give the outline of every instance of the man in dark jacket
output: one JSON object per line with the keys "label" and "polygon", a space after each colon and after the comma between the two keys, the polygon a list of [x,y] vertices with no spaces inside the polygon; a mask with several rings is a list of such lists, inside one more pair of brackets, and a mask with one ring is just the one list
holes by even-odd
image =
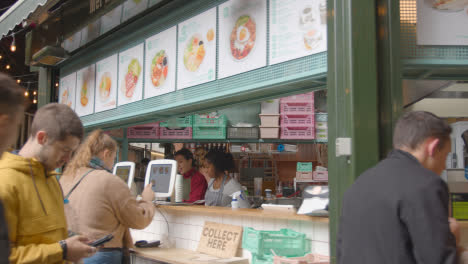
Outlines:
{"label": "man in dark jacket", "polygon": [[[18,134],[18,127],[22,119],[24,111],[24,89],[19,86],[15,81],[8,76],[0,72],[0,159],[3,152],[12,144],[13,144]],[[9,250],[8,228],[5,219],[4,210],[2,202],[0,200],[0,264],[8,264]]]}
{"label": "man in dark jacket", "polygon": [[403,115],[396,124],[393,140],[394,149],[386,159],[362,174],[344,195],[337,245],[337,264],[455,264],[457,259],[456,241],[449,228],[448,205],[448,186],[439,176],[445,168],[445,160],[451,148],[450,139],[451,127],[438,117],[428,112],[410,112]]}

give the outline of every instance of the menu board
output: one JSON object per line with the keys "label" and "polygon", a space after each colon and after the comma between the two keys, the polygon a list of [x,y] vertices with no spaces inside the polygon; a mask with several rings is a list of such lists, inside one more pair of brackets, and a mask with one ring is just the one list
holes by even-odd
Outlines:
{"label": "menu board", "polygon": [[77,32],[76,32],[71,36],[64,41],[63,46],[63,47],[66,51],[71,52],[79,48],[80,46],[81,36],[82,32],[81,30]]}
{"label": "menu board", "polygon": [[68,105],[70,108],[74,109],[75,107],[75,100],[76,78],[76,72],[71,74],[60,79],[59,96],[59,103]]}
{"label": "menu board", "polygon": [[266,45],[267,33],[267,15],[266,0],[231,0],[219,6],[219,19],[220,23],[219,28],[219,78],[222,78],[249,71],[266,66],[267,62],[267,49]]}
{"label": "menu board", "polygon": [[132,17],[144,11],[148,6],[148,0],[127,0],[123,5],[123,16],[122,21],[125,21]]}
{"label": "menu board", "polygon": [[326,5],[326,0],[315,1],[305,0],[270,0],[270,33],[269,37],[270,43],[270,51],[269,56],[270,64],[275,64],[294,59],[326,51],[327,47]]}
{"label": "menu board", "polygon": [[177,30],[175,26],[167,30],[147,39],[146,41],[145,64],[145,98],[148,98],[175,91],[175,81],[176,59],[176,44]]}
{"label": "menu board", "polygon": [[111,56],[96,63],[96,82],[95,111],[96,113],[99,112],[115,108],[116,106],[117,92],[116,94],[117,86],[117,71],[118,55],[116,54]]}
{"label": "menu board", "polygon": [[179,24],[178,41],[178,53],[177,88],[182,89],[215,80],[216,62],[216,7]]}
{"label": "menu board", "polygon": [[468,0],[417,0],[417,45],[468,45]]}
{"label": "menu board", "polygon": [[144,44],[142,43],[119,54],[119,78],[118,85],[119,89],[118,98],[118,106],[141,100],[142,99],[143,81],[142,71],[143,69],[143,62]]}
{"label": "menu board", "polygon": [[103,34],[107,32],[113,28],[119,25],[121,20],[123,6],[121,4],[103,16],[101,18],[101,26],[100,30],[101,34]]}
{"label": "menu board", "polygon": [[87,26],[82,29],[81,43],[80,45],[82,46],[95,39],[100,36],[100,24],[101,20],[99,19],[87,25]]}
{"label": "menu board", "polygon": [[95,85],[95,64],[89,66],[78,71],[77,74],[76,104],[75,111],[79,116],[83,116],[91,114],[94,112],[94,107]]}

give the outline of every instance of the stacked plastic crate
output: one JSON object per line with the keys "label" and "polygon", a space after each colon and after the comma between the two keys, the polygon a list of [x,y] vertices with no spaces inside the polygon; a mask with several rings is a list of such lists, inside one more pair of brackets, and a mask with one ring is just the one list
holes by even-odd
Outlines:
{"label": "stacked plastic crate", "polygon": [[160,124],[158,123],[149,123],[149,124],[133,126],[128,128],[127,131],[127,138],[134,139],[159,139],[159,130]]}
{"label": "stacked plastic crate", "polygon": [[277,100],[273,100],[262,102],[261,107],[261,111],[260,118],[261,122],[260,131],[260,137],[264,139],[275,139],[279,138],[279,134],[280,130],[279,121],[280,117],[279,110],[279,99],[275,99]]}
{"label": "stacked plastic crate", "polygon": [[193,139],[226,139],[227,119],[226,115],[202,114],[204,115],[195,115],[193,125]]}
{"label": "stacked plastic crate", "polygon": [[310,93],[296,95],[283,98],[280,101],[281,125],[281,139],[315,139],[315,125],[314,92],[308,92]]}
{"label": "stacked plastic crate", "polygon": [[298,162],[297,165],[296,176],[296,180],[299,181],[309,181],[313,180],[313,163],[311,162]]}
{"label": "stacked plastic crate", "polygon": [[192,135],[193,131],[192,130],[193,116],[186,116],[184,117],[180,117],[163,122],[160,123],[160,139],[192,139]]}

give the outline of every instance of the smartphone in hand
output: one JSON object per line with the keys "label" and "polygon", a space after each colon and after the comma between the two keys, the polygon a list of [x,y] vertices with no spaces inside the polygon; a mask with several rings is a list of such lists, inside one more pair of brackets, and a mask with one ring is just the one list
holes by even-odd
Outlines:
{"label": "smartphone in hand", "polygon": [[102,245],[107,242],[108,242],[113,239],[113,235],[111,234],[107,235],[106,236],[94,241],[88,244],[93,247],[98,247]]}

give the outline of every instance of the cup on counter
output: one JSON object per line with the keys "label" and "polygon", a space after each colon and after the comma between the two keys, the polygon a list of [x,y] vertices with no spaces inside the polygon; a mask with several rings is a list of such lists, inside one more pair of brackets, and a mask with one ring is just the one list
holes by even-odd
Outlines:
{"label": "cup on counter", "polygon": [[263,178],[255,177],[254,180],[254,196],[262,196],[262,190]]}
{"label": "cup on counter", "polygon": [[270,189],[265,189],[265,195],[267,199],[271,199],[272,197],[272,190]]}

